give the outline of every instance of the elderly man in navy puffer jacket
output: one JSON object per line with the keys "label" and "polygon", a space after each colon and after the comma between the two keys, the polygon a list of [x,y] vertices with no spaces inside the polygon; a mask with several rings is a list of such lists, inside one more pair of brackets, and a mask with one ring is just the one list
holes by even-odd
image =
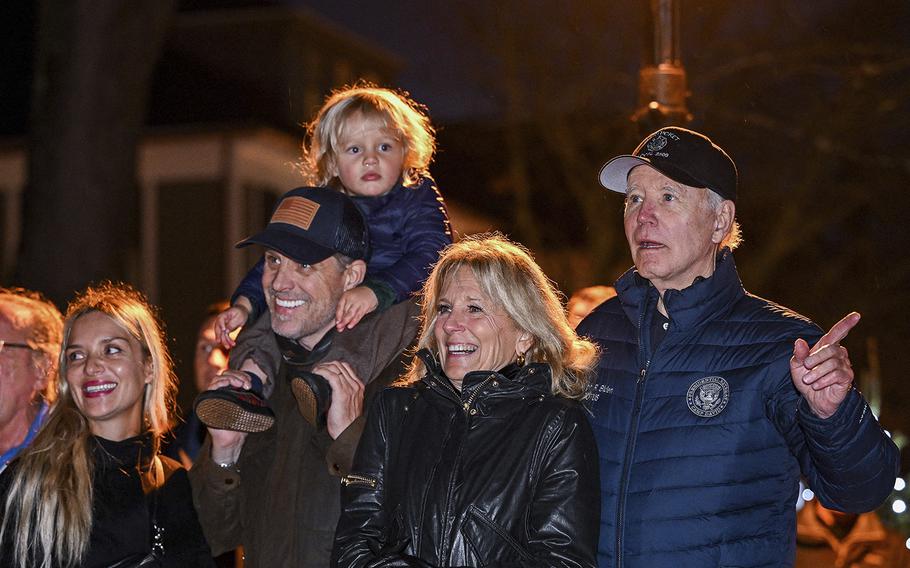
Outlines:
{"label": "elderly man in navy puffer jacket", "polygon": [[891,491],[899,466],[899,453],[855,388],[847,350],[839,344],[860,317],[852,312],[824,335],[811,321],[789,310],[744,291],[731,252],[740,238],[735,216],[737,173],[732,159],[705,136],[682,128],[668,127],[651,134],[631,155],[614,158],[601,169],[600,181],[606,188],[625,194],[624,226],[635,266],[616,282],[617,297],[604,303],[579,325],[579,333],[595,340],[603,349],[596,383],[588,396],[601,457],[602,513],[599,561],[601,567],[645,568],[766,567],[793,566],[795,545],[795,506],[800,473],[826,506],[850,512],[869,511],[881,503]]}

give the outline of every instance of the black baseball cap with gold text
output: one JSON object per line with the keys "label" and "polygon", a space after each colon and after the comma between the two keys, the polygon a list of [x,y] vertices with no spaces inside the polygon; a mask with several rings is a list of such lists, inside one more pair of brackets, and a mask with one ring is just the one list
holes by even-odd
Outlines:
{"label": "black baseball cap with gold text", "polygon": [[665,127],[647,136],[630,155],[623,155],[613,158],[604,165],[599,174],[600,185],[612,191],[626,193],[629,173],[636,165],[649,165],[674,181],[693,187],[710,189],[725,199],[736,202],[738,178],[736,167],[729,155],[706,136],[697,132],[678,127]]}

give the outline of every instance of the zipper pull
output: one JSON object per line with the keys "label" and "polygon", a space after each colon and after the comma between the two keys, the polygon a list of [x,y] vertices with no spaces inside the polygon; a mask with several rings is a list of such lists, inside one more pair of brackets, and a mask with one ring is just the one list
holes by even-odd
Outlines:
{"label": "zipper pull", "polygon": [[637,381],[639,384],[644,381],[647,370],[646,366],[645,368],[641,368]]}
{"label": "zipper pull", "polygon": [[346,487],[352,485],[362,485],[374,489],[377,485],[377,481],[369,476],[354,474],[349,474],[341,478],[341,484]]}

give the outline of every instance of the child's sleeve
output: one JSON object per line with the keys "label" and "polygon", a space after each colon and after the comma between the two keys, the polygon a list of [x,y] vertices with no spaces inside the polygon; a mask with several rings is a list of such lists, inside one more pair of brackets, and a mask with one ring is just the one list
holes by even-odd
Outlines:
{"label": "child's sleeve", "polygon": [[419,290],[429,274],[431,266],[437,261],[440,251],[452,242],[450,223],[443,198],[432,179],[424,178],[420,184],[408,192],[408,199],[403,206],[401,223],[404,248],[404,253],[399,260],[386,269],[369,274],[363,284],[375,292],[379,302],[378,311],[380,311],[395,303],[403,301]]}
{"label": "child's sleeve", "polygon": [[262,284],[262,277],[264,269],[264,257],[261,257],[257,263],[250,269],[237,288],[231,296],[231,305],[234,305],[236,300],[239,296],[243,296],[247,298],[252,306],[252,310],[248,317],[247,323],[255,322],[267,309]]}

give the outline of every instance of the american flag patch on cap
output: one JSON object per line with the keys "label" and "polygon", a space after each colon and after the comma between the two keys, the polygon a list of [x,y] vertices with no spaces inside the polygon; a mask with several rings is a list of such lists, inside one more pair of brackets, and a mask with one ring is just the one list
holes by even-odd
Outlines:
{"label": "american flag patch on cap", "polygon": [[303,197],[293,196],[284,199],[271,218],[271,223],[283,223],[292,225],[305,230],[309,229],[320,205],[314,201]]}

